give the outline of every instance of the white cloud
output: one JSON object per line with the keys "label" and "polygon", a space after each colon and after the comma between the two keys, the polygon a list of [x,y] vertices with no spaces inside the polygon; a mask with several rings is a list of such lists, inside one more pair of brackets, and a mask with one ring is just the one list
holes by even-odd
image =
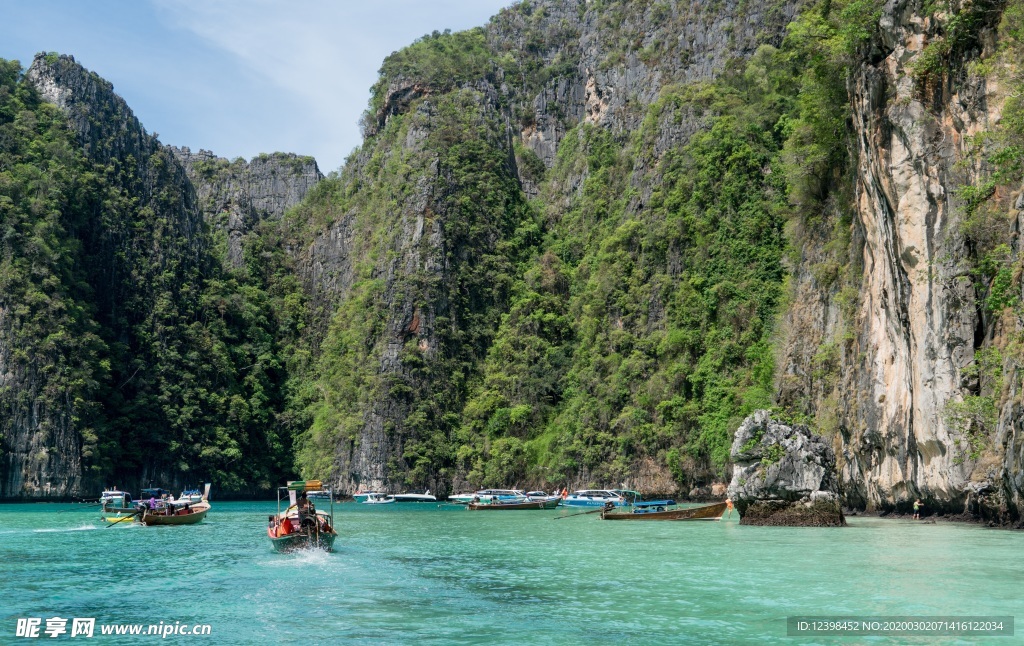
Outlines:
{"label": "white cloud", "polygon": [[[367,104],[369,92],[384,57],[426,33],[447,28],[458,30],[482,24],[510,0],[392,0],[387,3],[305,0],[282,2],[270,0],[172,0],[153,3],[157,15],[168,25],[191,32],[210,45],[230,54],[253,78],[253,83],[265,83],[267,88],[255,94],[257,105],[250,105],[248,122],[287,131],[295,152],[315,154],[323,170],[336,169],[352,148],[359,144],[358,119]],[[287,123],[270,124],[257,116],[264,103],[280,105],[284,101],[302,113],[290,115]],[[275,136],[266,139],[278,143],[282,139]]]}

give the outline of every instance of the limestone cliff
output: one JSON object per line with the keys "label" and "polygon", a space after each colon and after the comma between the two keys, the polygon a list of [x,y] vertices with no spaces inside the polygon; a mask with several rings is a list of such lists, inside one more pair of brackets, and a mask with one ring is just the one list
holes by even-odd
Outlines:
{"label": "limestone cliff", "polygon": [[[170,352],[140,344],[194,320],[221,325],[240,294],[273,294],[292,335],[286,344],[268,327],[248,331],[265,342],[252,357],[236,357],[239,383],[259,390],[217,400],[223,419],[294,432],[299,468],[346,491],[359,486],[445,490],[472,485],[623,485],[658,490],[708,487],[728,471],[732,432],[749,412],[773,404],[833,442],[844,502],[855,508],[904,510],[918,496],[930,511],[975,513],[1001,522],[1019,521],[1024,487],[1020,354],[1021,286],[1019,234],[1024,221],[1018,158],[1020,112],[1018,3],[989,0],[950,1],[724,2],[533,0],[508,7],[479,30],[428,35],[385,60],[363,121],[365,141],[338,175],[323,179],[312,159],[277,154],[236,163],[158,144],[103,81],[62,57],[39,57],[27,75],[44,97],[63,108],[88,159],[110,170],[143,221],[107,222],[84,237],[104,342],[125,354],[197,358],[214,343],[200,335]],[[3,496],[60,483],[58,496],[81,486],[87,434],[75,435],[73,405],[54,411],[33,406],[26,395],[7,418]],[[143,388],[134,373],[152,365],[141,360],[117,367],[99,388],[113,397],[158,403],[175,451],[202,454],[191,430],[202,393],[167,399],[178,376],[202,373],[186,360]],[[247,240],[262,246],[257,268],[274,284],[251,282],[237,293],[173,295],[181,285],[201,286],[223,238],[225,265],[240,271]],[[0,337],[0,392],[40,393],[46,377],[12,365],[12,343]],[[250,432],[214,425],[225,447],[210,464],[236,464]],[[247,325],[272,308],[260,299],[236,318]],[[251,417],[238,407],[271,399],[279,409]],[[138,466],[138,472],[172,474],[171,462]],[[254,453],[282,446],[272,438],[244,449]],[[269,356],[262,382],[247,372]],[[239,283],[217,277],[215,290],[235,289]],[[159,303],[164,320],[141,316]],[[3,303],[0,328],[12,317]],[[211,302],[220,316],[203,318]]]}
{"label": "limestone cliff", "polygon": [[[850,269],[847,284],[817,285],[811,268],[822,261],[821,250],[807,250],[797,275],[780,370],[780,393],[790,403],[795,393],[810,399],[821,423],[833,432],[847,504],[861,508],[906,511],[917,496],[930,511],[975,512],[1009,521],[1020,517],[1020,446],[1015,431],[1015,392],[995,393],[1002,405],[997,428],[961,424],[951,412],[959,402],[980,394],[975,353],[1006,342],[1013,333],[1000,326],[978,293],[965,201],[957,191],[982,180],[992,170],[974,161],[977,136],[997,127],[1006,96],[997,75],[971,73],[970,62],[992,56],[998,46],[996,32],[1003,4],[970,2],[930,14],[915,2],[891,1],[884,5],[872,49],[849,78],[852,124],[853,182],[851,244],[838,255]],[[940,70],[924,72],[930,54],[957,38]],[[972,21],[970,35],[952,33],[948,26],[953,18]],[[1016,239],[1015,222],[1001,233],[1007,241]]]}
{"label": "limestone cliff", "polygon": [[[461,282],[466,254],[484,260],[497,250],[520,243],[500,220],[480,248],[466,249],[450,235],[463,224],[450,205],[462,189],[443,160],[445,147],[461,146],[476,138],[506,165],[493,167],[492,181],[504,190],[507,172],[519,181],[512,194],[504,195],[506,219],[530,196],[540,196],[549,206],[543,218],[555,224],[578,205],[579,192],[591,168],[579,156],[555,180],[549,175],[567,132],[580,139],[584,125],[626,142],[667,88],[712,81],[733,61],[745,59],[763,44],[778,44],[800,2],[648,3],[616,2],[604,7],[579,0],[543,0],[519,4],[498,14],[483,31],[460,35],[427,37],[411,49],[461,48],[443,55],[459,62],[447,75],[417,67],[400,53],[385,65],[364,123],[366,142],[343,170],[333,197],[322,195],[299,208],[296,219],[321,223],[319,231],[295,233],[301,272],[321,321],[323,391],[346,391],[346,397],[326,396],[299,459],[302,466],[347,491],[359,486],[400,488],[412,484],[442,492],[467,481],[466,467],[452,467],[452,457],[461,442],[468,457],[474,440],[456,438],[467,401],[511,297],[504,283],[484,287]],[[629,211],[642,214],[661,173],[658,164],[669,150],[677,150],[706,125],[700,110],[665,110],[653,133],[654,149],[625,177],[640,190]],[[664,487],[673,480],[646,455],[628,482]],[[485,136],[450,131],[452,96],[476,124],[487,123]],[[345,310],[353,301],[381,308],[375,325],[353,320]],[[664,327],[665,304],[654,302],[646,330]],[[578,483],[595,476],[587,468],[562,476]],[[485,329],[477,338],[458,340],[472,325]],[[537,253],[538,236],[514,253]],[[337,367],[332,354],[359,355]],[[599,324],[621,325],[613,314]],[[444,362],[459,355],[458,367]],[[485,55],[498,62],[478,64]]]}
{"label": "limestone cliff", "polygon": [[236,268],[242,263],[243,238],[258,223],[265,220],[279,220],[287,210],[300,203],[306,195],[323,177],[314,159],[289,153],[277,153],[260,155],[247,162],[241,159],[230,161],[203,149],[194,153],[187,147],[180,148],[171,146],[171,150],[182,165],[196,191],[200,207],[207,222],[213,227],[223,231],[227,237],[227,264]]}
{"label": "limestone cliff", "polygon": [[[64,112],[87,158],[119,178],[120,187],[161,223],[143,233],[127,234],[133,227],[124,212],[109,207],[77,232],[81,237],[80,251],[91,259],[89,273],[96,285],[94,303],[75,305],[94,310],[96,320],[121,322],[128,326],[142,318],[136,307],[146,306],[147,296],[139,288],[156,274],[175,264],[182,272],[202,261],[205,239],[201,236],[202,220],[183,169],[152,135],[148,134],[110,84],[77,64],[71,56],[38,55],[24,75],[44,99],[56,105]],[[0,341],[0,373],[5,373],[4,461],[0,497],[62,497],[81,494],[98,484],[86,473],[83,453],[94,449],[81,437],[92,416],[86,412],[96,404],[90,401],[102,388],[95,373],[80,391],[60,385],[53,365],[82,360],[80,356],[55,357],[42,346],[19,349],[36,357],[27,367],[4,368],[12,349]],[[137,245],[150,234],[163,238],[164,244]],[[0,316],[5,337],[13,332],[4,324],[16,325],[15,319]],[[63,392],[56,399],[43,394],[58,387]]]}
{"label": "limestone cliff", "polygon": [[110,84],[69,57],[40,53],[23,76],[15,64],[6,64],[0,119],[4,172],[1,219],[8,234],[3,247],[5,291],[0,300],[0,499],[89,497],[112,483],[130,489],[155,483],[171,487],[212,479],[222,493],[248,494],[267,490],[292,467],[286,455],[290,441],[270,416],[282,407],[277,338],[285,326],[298,325],[289,309],[274,304],[290,296],[284,289],[270,296],[254,272],[223,273],[211,227],[226,227],[228,266],[240,262],[242,236],[260,220],[279,219],[322,178],[313,159],[282,154],[261,156],[248,163],[230,164],[207,153],[168,148],[146,130]]}

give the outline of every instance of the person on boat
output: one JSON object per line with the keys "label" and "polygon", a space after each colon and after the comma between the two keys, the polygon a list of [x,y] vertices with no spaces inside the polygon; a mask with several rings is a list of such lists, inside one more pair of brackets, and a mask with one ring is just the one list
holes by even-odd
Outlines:
{"label": "person on boat", "polygon": [[727,497],[725,502],[726,502],[727,513],[726,517],[731,519],[731,514],[733,510],[734,506],[732,501],[731,498]]}
{"label": "person on boat", "polygon": [[312,513],[316,513],[312,511],[312,505],[305,492],[302,492],[299,496],[297,502],[297,508],[299,523],[300,526],[304,525],[304,520]]}
{"label": "person on boat", "polygon": [[920,512],[921,502],[919,498],[914,500],[913,507],[913,519],[918,520],[920,519]]}
{"label": "person on boat", "polygon": [[155,496],[151,496],[148,502],[148,508],[152,510],[156,508],[156,501]]}

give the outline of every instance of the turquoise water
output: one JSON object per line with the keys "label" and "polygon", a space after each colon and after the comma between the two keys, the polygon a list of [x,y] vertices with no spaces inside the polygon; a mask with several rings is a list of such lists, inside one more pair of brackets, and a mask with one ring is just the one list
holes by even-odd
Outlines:
{"label": "turquoise water", "polygon": [[[790,615],[1024,615],[1021,588],[1024,579],[1024,533],[972,526],[854,517],[845,529],[741,527],[735,522],[654,523],[608,522],[591,515],[552,521],[564,511],[473,512],[417,505],[380,508],[348,503],[334,506],[340,535],[334,553],[273,554],[263,528],[276,503],[217,503],[201,525],[182,527],[105,526],[94,509],[71,504],[0,505],[0,643],[35,643],[14,638],[18,617],[74,617],[95,617],[98,623],[210,623],[212,635],[176,640],[216,644],[361,642],[394,644],[788,643],[785,618]],[[1024,636],[1023,626],[1014,638],[918,638],[915,643],[1010,643]],[[837,643],[909,643],[909,638],[856,637]],[[156,637],[100,638],[96,641],[131,643],[159,641]],[[66,634],[46,642],[76,642]],[[801,637],[797,643],[830,643]]]}

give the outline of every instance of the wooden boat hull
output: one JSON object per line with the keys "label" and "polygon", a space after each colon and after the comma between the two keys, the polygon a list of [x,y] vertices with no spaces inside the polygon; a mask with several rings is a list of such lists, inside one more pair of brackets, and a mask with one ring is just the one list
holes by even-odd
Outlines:
{"label": "wooden boat hull", "polygon": [[467,506],[469,510],[525,510],[548,509],[553,509],[558,506],[559,500],[528,501],[524,502],[512,503],[483,504],[469,503]]}
{"label": "wooden boat hull", "polygon": [[603,511],[600,516],[604,520],[644,520],[651,521],[660,520],[679,521],[702,520],[718,520],[726,510],[726,502],[704,505],[705,506],[668,510],[637,513],[631,512],[615,512]]}
{"label": "wooden boat hull", "polygon": [[182,515],[167,516],[151,514],[148,511],[140,517],[140,521],[144,524],[148,526],[179,525],[189,525],[201,522],[206,516],[210,508],[209,504],[200,503],[192,506],[190,513]]}
{"label": "wooden boat hull", "polygon": [[287,552],[306,549],[321,549],[327,552],[333,551],[333,544],[338,535],[334,530],[328,532],[322,531],[315,534],[309,534],[297,532],[281,536],[274,536],[267,532],[275,552]]}

